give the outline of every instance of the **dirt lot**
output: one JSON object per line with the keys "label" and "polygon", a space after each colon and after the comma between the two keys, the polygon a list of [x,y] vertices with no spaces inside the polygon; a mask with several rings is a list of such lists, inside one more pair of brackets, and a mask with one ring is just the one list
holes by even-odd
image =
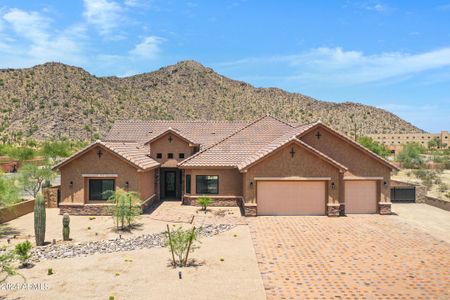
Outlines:
{"label": "dirt lot", "polygon": [[[36,264],[33,268],[20,270],[30,284],[45,284],[48,289],[40,291],[24,290],[5,291],[0,289],[0,299],[4,296],[8,299],[107,299],[111,295],[118,299],[265,299],[265,294],[248,226],[238,225],[232,229],[212,237],[202,237],[200,247],[191,255],[196,262],[195,266],[174,270],[170,265],[170,254],[167,248],[155,248],[106,254],[97,254],[85,257],[44,260]],[[88,217],[71,216],[71,231],[74,242],[97,240],[117,237],[111,217],[97,217],[91,221]],[[140,227],[127,236],[162,232],[167,224],[177,224],[153,219],[152,216],[169,220],[171,203],[167,206],[163,206],[152,215],[143,215],[139,221]],[[15,231],[19,238],[14,243],[29,237],[33,241],[33,214],[29,214],[7,224],[11,233]],[[47,209],[47,240],[61,239],[61,216],[53,209]],[[218,208],[194,218],[194,223],[209,223],[223,219],[227,222],[231,222],[236,208],[232,208],[225,213]],[[178,220],[185,218],[191,220],[193,214],[198,214],[196,208],[188,207],[177,215]],[[53,268],[54,275],[47,275],[48,268]],[[16,277],[8,282],[22,282],[20,278]],[[182,272],[182,280],[178,278],[178,271]],[[5,238],[2,238],[1,244],[6,244]]]}

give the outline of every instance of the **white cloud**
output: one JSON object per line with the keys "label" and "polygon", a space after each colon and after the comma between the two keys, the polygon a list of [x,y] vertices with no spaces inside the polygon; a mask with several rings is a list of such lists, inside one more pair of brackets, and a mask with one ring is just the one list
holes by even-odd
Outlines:
{"label": "white cloud", "polygon": [[[0,45],[0,54],[1,52],[0,65],[3,67],[24,67],[49,61],[62,61],[73,64],[79,64],[85,61],[83,53],[83,45],[84,29],[79,26],[70,27],[62,31],[58,31],[52,30],[51,24],[51,20],[42,15],[38,12],[32,11],[26,11],[18,9],[9,9],[2,17],[5,26],[9,26],[12,30],[9,34],[2,35]],[[16,34],[13,37],[12,33]]]}
{"label": "white cloud", "polygon": [[296,55],[278,56],[243,59],[237,61],[220,64],[218,65],[226,67],[235,68],[248,67],[267,64],[285,64],[286,74],[280,79],[297,81],[303,83],[326,83],[334,85],[349,85],[383,81],[396,79],[397,80],[423,72],[440,68],[450,66],[450,47],[426,52],[413,54],[401,52],[396,52],[373,54],[368,55],[360,51],[346,51],[339,47],[335,48],[321,47],[304,52]]}
{"label": "white cloud", "polygon": [[115,29],[119,26],[122,19],[121,15],[123,8],[117,2],[105,0],[84,0],[84,4],[85,8],[83,14],[87,21],[89,23],[93,25],[103,37],[112,38],[116,38],[112,34]]}
{"label": "white cloud", "polygon": [[163,38],[155,36],[147,36],[128,53],[132,56],[141,58],[146,59],[153,59],[159,55],[160,51],[160,45],[164,40]]}
{"label": "white cloud", "polygon": [[368,10],[379,12],[383,12],[387,11],[387,6],[379,3],[371,5],[364,6]]}

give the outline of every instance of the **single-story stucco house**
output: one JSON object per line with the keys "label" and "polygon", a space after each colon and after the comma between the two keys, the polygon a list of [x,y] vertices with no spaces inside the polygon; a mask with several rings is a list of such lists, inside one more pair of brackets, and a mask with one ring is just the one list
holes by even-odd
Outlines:
{"label": "single-story stucco house", "polygon": [[306,125],[291,125],[268,115],[252,122],[234,121],[120,121],[115,123],[104,140],[95,142],[55,166],[61,172],[61,194],[60,211],[72,214],[102,214],[106,206],[104,192],[108,190],[123,189],[137,192],[146,205],[158,200],[178,200],[186,204],[195,204],[197,198],[204,195],[212,198],[217,206],[242,206],[246,215],[322,215],[335,216],[354,213],[390,213],[390,175],[397,167],[342,134],[320,122]]}

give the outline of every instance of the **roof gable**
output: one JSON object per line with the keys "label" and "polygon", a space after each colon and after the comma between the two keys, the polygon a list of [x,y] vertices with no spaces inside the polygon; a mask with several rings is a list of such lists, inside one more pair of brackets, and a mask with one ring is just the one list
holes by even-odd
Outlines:
{"label": "roof gable", "polygon": [[290,145],[295,144],[304,149],[310,153],[328,163],[336,168],[341,172],[347,171],[348,169],[347,167],[334,160],[328,156],[324,154],[300,140],[294,136],[288,139],[287,139],[282,142],[275,142],[261,151],[257,154],[244,162],[238,166],[240,171],[245,171],[255,165],[269,157],[273,155],[277,152],[286,147]]}
{"label": "roof gable", "polygon": [[321,128],[329,132],[355,148],[370,156],[382,164],[393,170],[399,170],[399,168],[382,157],[349,138],[343,134],[340,133],[334,129],[326,125],[319,121],[300,133],[300,134],[296,137],[300,139],[301,137],[318,128]]}
{"label": "roof gable", "polygon": [[168,129],[162,132],[158,135],[147,141],[144,145],[152,144],[151,143],[160,139],[167,135],[171,134],[178,137],[179,138],[190,145],[195,146],[200,144],[196,142],[192,139],[194,138],[187,137],[186,134],[184,134],[169,127]]}
{"label": "roof gable", "polygon": [[148,156],[146,151],[143,147],[136,143],[130,143],[118,142],[114,143],[108,142],[96,141],[56,165],[51,169],[56,170],[66,165],[72,161],[82,156],[88,152],[96,147],[99,147],[106,151],[108,151],[120,159],[121,159],[135,168],[139,170],[148,170],[159,166],[159,163]]}

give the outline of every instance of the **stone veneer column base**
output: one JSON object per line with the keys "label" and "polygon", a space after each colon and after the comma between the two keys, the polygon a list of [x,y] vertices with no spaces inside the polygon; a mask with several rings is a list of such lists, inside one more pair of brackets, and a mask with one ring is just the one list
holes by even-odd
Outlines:
{"label": "stone veneer column base", "polygon": [[334,204],[327,204],[327,215],[330,217],[339,217],[340,213],[340,209],[341,205],[340,204],[336,204],[332,203]]}
{"label": "stone veneer column base", "polygon": [[256,217],[257,215],[257,204],[255,203],[244,203],[243,207],[244,211],[244,215],[247,217]]}
{"label": "stone veneer column base", "polygon": [[391,214],[391,202],[379,202],[378,204],[379,210],[379,214],[382,215],[387,215]]}
{"label": "stone veneer column base", "polygon": [[345,205],[344,203],[340,203],[339,210],[339,216],[345,216]]}

